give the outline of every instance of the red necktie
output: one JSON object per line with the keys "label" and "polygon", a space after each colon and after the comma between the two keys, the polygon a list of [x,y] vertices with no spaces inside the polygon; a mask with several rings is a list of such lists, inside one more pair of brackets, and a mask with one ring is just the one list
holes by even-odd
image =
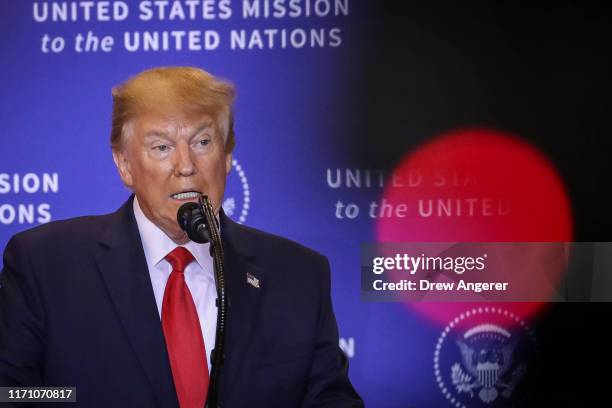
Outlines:
{"label": "red necktie", "polygon": [[162,325],[166,341],[176,391],[180,408],[203,408],[206,400],[209,381],[208,367],[206,361],[206,352],[196,308],[193,299],[185,281],[184,270],[194,259],[193,255],[186,249],[182,247],[177,247],[164,258],[172,265],[172,270],[166,285],[163,299],[162,312]]}

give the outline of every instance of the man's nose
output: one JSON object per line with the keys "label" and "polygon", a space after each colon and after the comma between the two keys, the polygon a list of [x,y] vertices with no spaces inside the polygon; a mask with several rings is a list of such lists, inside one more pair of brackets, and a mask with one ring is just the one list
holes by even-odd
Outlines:
{"label": "man's nose", "polygon": [[190,176],[196,173],[196,168],[195,164],[193,160],[192,153],[189,146],[187,142],[181,141],[176,145],[174,160],[174,167],[176,176]]}

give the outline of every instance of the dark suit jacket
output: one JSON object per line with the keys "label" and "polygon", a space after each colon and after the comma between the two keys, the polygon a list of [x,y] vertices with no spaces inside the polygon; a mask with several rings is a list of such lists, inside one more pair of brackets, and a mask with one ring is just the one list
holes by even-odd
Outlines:
{"label": "dark suit jacket", "polygon": [[[118,211],[110,215],[83,217],[50,223],[16,235],[9,242],[5,251],[0,293],[0,386],[21,385],[76,386],[77,405],[85,407],[178,407],[164,338],[140,238],[130,198]],[[237,224],[221,214],[221,229],[226,259],[226,279],[230,305],[226,335],[226,359],[220,376],[220,407],[361,407],[362,402],[347,378],[347,359],[339,349],[337,327],[331,304],[329,266],[326,258],[296,243]],[[260,289],[247,283],[247,271],[259,279]]]}

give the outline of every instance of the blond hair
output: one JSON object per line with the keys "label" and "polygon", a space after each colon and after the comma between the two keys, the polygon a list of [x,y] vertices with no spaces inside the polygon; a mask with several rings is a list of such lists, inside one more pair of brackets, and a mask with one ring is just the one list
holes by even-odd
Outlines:
{"label": "blond hair", "polygon": [[233,111],[232,107],[235,96],[235,89],[232,83],[217,78],[202,69],[191,67],[159,67],[144,71],[132,77],[122,84],[112,88],[113,103],[111,136],[110,140],[112,149],[117,150],[122,147],[125,134],[129,132],[131,120],[142,113],[155,113],[166,116],[169,112],[180,112],[181,114],[193,116],[211,115],[224,137],[226,152],[231,152],[235,145],[235,136],[233,126]]}

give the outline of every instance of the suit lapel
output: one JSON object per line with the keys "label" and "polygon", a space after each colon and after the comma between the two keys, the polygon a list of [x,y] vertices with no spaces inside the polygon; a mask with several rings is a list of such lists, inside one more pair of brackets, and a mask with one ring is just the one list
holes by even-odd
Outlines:
{"label": "suit lapel", "polygon": [[[220,215],[222,240],[224,249],[227,290],[230,306],[228,310],[225,352],[226,358],[221,373],[220,396],[222,406],[229,405],[229,398],[236,394],[234,387],[242,374],[246,371],[249,351],[257,324],[261,297],[266,288],[264,272],[256,265],[254,255],[241,230],[243,228],[221,213]],[[247,272],[258,280],[259,288],[247,282]]]}
{"label": "suit lapel", "polygon": [[179,407],[173,383],[164,337],[141,241],[132,208],[133,195],[116,213],[100,243],[100,250],[96,257],[99,269],[118,316],[151,387],[151,391],[155,394],[161,407]]}

